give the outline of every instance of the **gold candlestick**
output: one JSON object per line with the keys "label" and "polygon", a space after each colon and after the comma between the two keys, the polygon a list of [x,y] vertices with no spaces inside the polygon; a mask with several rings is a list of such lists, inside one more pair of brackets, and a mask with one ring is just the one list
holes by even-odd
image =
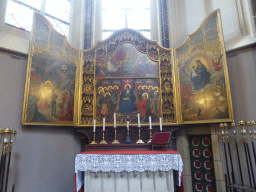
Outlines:
{"label": "gold candlestick", "polygon": [[253,119],[251,122],[252,127],[253,125],[252,129],[255,140],[256,138],[256,131],[255,127],[256,123]]}
{"label": "gold candlestick", "polygon": [[224,144],[225,142],[225,137],[224,124],[222,122],[219,126],[221,129],[221,137],[222,137]]}
{"label": "gold candlestick", "polygon": [[226,135],[226,139],[228,143],[229,141],[228,128],[226,127],[228,127],[227,123],[222,124],[224,125],[224,134]]}
{"label": "gold candlestick", "polygon": [[95,140],[95,134],[97,133],[93,132],[93,141],[89,144],[97,144],[97,142]]}
{"label": "gold candlestick", "polygon": [[150,138],[148,142],[149,143],[151,143],[152,139],[152,129],[149,129],[150,134]]}
{"label": "gold candlestick", "polygon": [[107,144],[107,142],[105,140],[105,130],[103,130],[103,140],[99,143],[102,144]]}
{"label": "gold candlestick", "polygon": [[115,133],[115,140],[111,143],[114,144],[120,144],[118,140],[116,138],[116,131],[117,127],[114,127]]}
{"label": "gold candlestick", "polygon": [[247,143],[246,132],[245,125],[246,127],[246,122],[242,120],[242,121],[239,122],[240,130],[243,137],[243,142]]}
{"label": "gold candlestick", "polygon": [[237,134],[236,130],[236,126],[237,126],[235,122],[233,121],[231,124],[231,125],[233,128],[234,138],[235,136],[235,142],[237,142],[237,139],[236,134]]}
{"label": "gold candlestick", "polygon": [[252,143],[253,141],[252,128],[249,126],[253,126],[252,125],[251,121],[247,121],[246,124],[248,127],[248,132],[251,138]]}
{"label": "gold candlestick", "polygon": [[137,140],[136,144],[142,144],[145,143],[141,140],[140,136],[141,138],[140,131],[140,127],[138,127],[139,137],[138,142]]}

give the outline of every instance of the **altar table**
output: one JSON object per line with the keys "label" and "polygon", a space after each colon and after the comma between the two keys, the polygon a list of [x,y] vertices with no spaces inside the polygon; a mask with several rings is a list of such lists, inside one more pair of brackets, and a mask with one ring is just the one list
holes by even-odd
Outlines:
{"label": "altar table", "polygon": [[[160,192],[169,191],[173,191],[173,170],[177,170],[179,175],[179,186],[181,183],[181,177],[183,166],[182,158],[178,152],[170,150],[159,150],[155,151],[149,150],[111,150],[107,151],[86,151],[76,156],[75,164],[76,182],[76,192],[79,191],[84,183],[86,192],[93,191],[109,191],[107,192],[116,191],[120,192],[123,191],[162,191]],[[85,172],[83,179],[82,172]]]}

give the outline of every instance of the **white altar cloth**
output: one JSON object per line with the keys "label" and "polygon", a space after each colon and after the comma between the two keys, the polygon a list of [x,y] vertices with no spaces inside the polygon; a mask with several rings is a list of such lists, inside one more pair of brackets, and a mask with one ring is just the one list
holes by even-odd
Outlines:
{"label": "white altar cloth", "polygon": [[[138,186],[145,191],[146,184],[151,178],[152,182],[155,189],[157,184],[156,179],[165,178],[172,180],[172,170],[177,170],[179,174],[179,186],[181,182],[181,175],[183,168],[183,163],[181,157],[179,153],[175,151],[161,151],[139,150],[131,151],[87,151],[82,154],[77,154],[75,162],[76,184],[76,191],[78,192],[82,186],[84,181],[82,177],[82,172],[85,172],[85,188],[89,186],[96,186],[96,183],[93,184],[93,182],[100,182],[101,191],[103,190],[103,186],[104,182],[108,182],[108,186],[112,187],[114,192],[124,177],[127,181],[127,185],[128,185],[124,191],[128,189],[131,191],[131,185],[129,184],[129,180],[134,180],[133,184],[144,181],[144,186],[141,184]],[[169,181],[164,181],[166,188],[170,191],[171,189]],[[108,177],[110,172],[114,172],[111,177],[115,179],[109,179]],[[138,172],[137,177],[133,177],[133,171]],[[163,176],[161,178],[158,171],[162,171]],[[95,173],[91,172],[98,172],[98,178],[95,178]],[[150,172],[151,177],[144,176]],[[123,178],[120,175],[121,171],[124,176]],[[114,183],[111,186],[109,182]],[[120,188],[124,189],[123,187]]]}

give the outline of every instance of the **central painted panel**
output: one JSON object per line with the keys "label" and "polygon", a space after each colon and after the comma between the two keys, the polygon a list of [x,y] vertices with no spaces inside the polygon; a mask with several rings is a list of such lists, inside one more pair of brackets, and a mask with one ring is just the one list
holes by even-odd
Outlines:
{"label": "central painted panel", "polygon": [[138,119],[138,115],[139,113],[141,123],[145,122],[148,123],[150,115],[153,122],[159,121],[161,102],[159,95],[160,86],[159,77],[159,63],[151,60],[148,58],[147,54],[139,52],[132,43],[123,43],[112,52],[108,53],[103,59],[96,63],[95,75],[97,80],[96,87],[97,92],[96,97],[96,113],[97,121],[101,122],[104,117],[107,123],[113,123],[113,114],[117,112],[117,123],[124,123],[128,116],[135,123]]}

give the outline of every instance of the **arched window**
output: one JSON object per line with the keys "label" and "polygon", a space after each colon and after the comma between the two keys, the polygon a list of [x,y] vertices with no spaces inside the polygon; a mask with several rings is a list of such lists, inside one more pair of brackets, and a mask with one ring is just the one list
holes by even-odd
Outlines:
{"label": "arched window", "polygon": [[91,41],[93,45],[98,41],[105,39],[111,35],[114,31],[125,28],[128,28],[136,30],[143,34],[146,37],[152,40],[156,40],[160,42],[161,33],[160,24],[160,7],[159,1],[153,0],[91,0],[93,3],[93,14],[92,35]]}
{"label": "arched window", "polygon": [[31,31],[33,14],[33,10],[41,13],[45,15],[47,18],[52,24],[55,29],[62,34],[66,36],[68,35],[69,27],[70,4],[70,0],[8,0],[7,4],[6,17],[5,22],[10,25],[29,31]]}
{"label": "arched window", "polygon": [[115,31],[119,29],[125,28],[129,28],[134,29],[140,32],[145,36],[150,39],[150,0],[121,0],[123,1],[117,0],[102,0],[102,39],[106,39],[108,37]]}
{"label": "arched window", "polygon": [[252,8],[253,16],[255,24],[256,24],[256,0],[251,0]]}

